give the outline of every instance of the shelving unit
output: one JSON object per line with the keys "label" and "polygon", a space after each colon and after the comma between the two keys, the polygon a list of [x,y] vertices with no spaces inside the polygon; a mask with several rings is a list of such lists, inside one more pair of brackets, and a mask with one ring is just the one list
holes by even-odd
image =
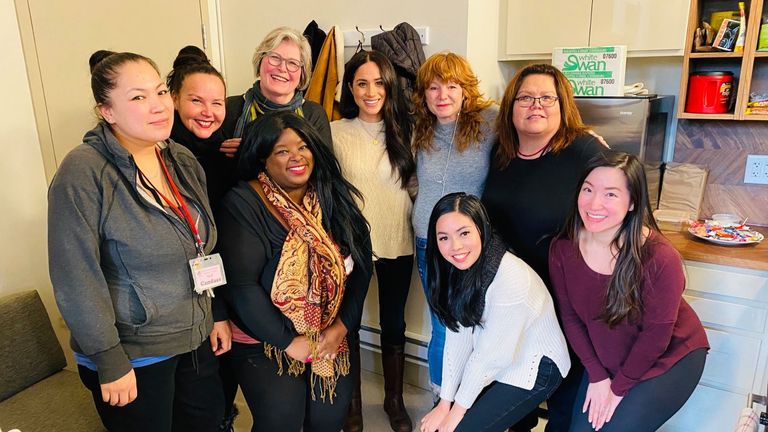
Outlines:
{"label": "shelving unit", "polygon": [[[694,52],[694,34],[702,19],[708,20],[710,13],[714,11],[737,9],[738,0],[692,0],[690,5],[684,58],[681,76],[680,93],[678,108],[678,118],[685,119],[734,120],[751,120],[768,121],[768,115],[749,115],[745,114],[750,91],[768,92],[768,51],[756,51],[762,16],[766,14],[767,0],[745,0],[747,24],[744,52]],[[735,99],[732,112],[721,114],[705,114],[685,112],[687,97],[689,77],[691,73],[704,71],[728,71],[733,72]]]}

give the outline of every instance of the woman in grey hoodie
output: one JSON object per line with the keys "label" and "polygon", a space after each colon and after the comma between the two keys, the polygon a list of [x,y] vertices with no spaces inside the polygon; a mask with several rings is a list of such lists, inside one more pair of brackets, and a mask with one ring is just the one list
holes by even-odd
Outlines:
{"label": "woman in grey hoodie", "polygon": [[49,190],[49,268],[57,304],[71,332],[71,342],[82,382],[91,391],[98,413],[109,431],[216,431],[222,419],[223,398],[215,356],[229,349],[231,337],[226,321],[214,322],[210,296],[193,280],[192,265],[212,250],[216,237],[202,169],[190,151],[168,139],[173,121],[172,99],[152,60],[136,54],[99,51],[90,56],[91,84],[100,121],[62,162]]}

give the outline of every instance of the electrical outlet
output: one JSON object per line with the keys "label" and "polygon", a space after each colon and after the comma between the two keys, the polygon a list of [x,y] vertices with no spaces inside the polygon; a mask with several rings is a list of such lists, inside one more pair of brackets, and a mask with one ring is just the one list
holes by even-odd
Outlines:
{"label": "electrical outlet", "polygon": [[744,183],[753,184],[768,184],[768,155],[747,155],[747,159],[745,169]]}

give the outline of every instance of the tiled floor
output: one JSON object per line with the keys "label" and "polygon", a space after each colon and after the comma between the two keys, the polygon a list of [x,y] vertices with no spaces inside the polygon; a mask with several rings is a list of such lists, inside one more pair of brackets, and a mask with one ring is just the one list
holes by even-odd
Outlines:
{"label": "tiled floor", "polygon": [[[366,432],[387,432],[391,430],[386,416],[381,405],[384,393],[382,376],[368,371],[363,371],[362,376],[363,408],[364,428]],[[404,400],[415,426],[419,421],[432,407],[432,398],[430,392],[417,387],[406,384],[404,390]],[[236,432],[249,432],[252,421],[246,405],[240,394],[236,403],[241,410],[241,414],[237,419],[235,427]],[[533,432],[540,432],[544,430],[542,422]]]}

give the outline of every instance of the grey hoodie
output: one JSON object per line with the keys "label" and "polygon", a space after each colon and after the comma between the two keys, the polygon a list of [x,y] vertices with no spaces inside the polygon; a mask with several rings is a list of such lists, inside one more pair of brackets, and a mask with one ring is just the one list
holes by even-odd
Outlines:
{"label": "grey hoodie", "polygon": [[[136,186],[136,166],[132,157],[118,142],[106,124],[101,122],[84,136],[83,143],[64,158],[49,188],[48,230],[49,270],[58,307],[71,332],[71,345],[74,350],[89,357],[97,365],[100,383],[112,382],[131,370],[130,358],[150,356],[171,356],[197,349],[213,329],[210,298],[194,293],[188,260],[197,256],[193,238],[186,224],[174,216],[164,212],[140,196]],[[204,226],[206,253],[210,252],[216,242],[216,234],[206,193],[204,172],[192,153],[169,139],[161,153],[176,184],[187,203],[195,205],[200,213],[200,224]]]}

